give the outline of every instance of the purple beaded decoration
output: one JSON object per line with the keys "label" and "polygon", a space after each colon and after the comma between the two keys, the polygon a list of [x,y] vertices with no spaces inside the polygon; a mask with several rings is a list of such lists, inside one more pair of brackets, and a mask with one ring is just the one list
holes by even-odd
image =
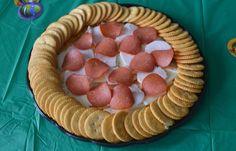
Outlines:
{"label": "purple beaded decoration", "polygon": [[38,2],[41,0],[14,0],[14,3],[18,6],[19,6],[18,10],[18,14],[20,18],[27,20],[33,20],[37,18],[42,14],[43,9],[42,5]]}

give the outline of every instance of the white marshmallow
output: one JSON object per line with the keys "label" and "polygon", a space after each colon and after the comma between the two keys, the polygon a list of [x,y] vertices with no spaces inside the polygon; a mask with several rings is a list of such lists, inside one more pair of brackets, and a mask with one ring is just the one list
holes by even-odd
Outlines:
{"label": "white marshmallow", "polygon": [[162,40],[156,40],[146,45],[144,49],[145,51],[146,52],[151,53],[153,51],[158,50],[162,51],[160,50],[167,50],[171,49],[170,43],[169,45],[167,42],[166,42]]}
{"label": "white marshmallow", "polygon": [[126,23],[124,26],[122,34],[133,34],[133,33],[137,28],[138,30],[138,26],[135,25],[130,23]]}
{"label": "white marshmallow", "polygon": [[57,57],[57,61],[59,69],[62,69],[62,65],[64,61],[64,59],[66,55],[69,51],[73,49],[78,49],[73,46],[71,46],[67,48],[60,53]]}
{"label": "white marshmallow", "polygon": [[139,88],[137,84],[133,84],[129,87],[133,95],[134,99],[134,103],[132,107],[130,108],[132,109],[136,108],[140,106],[140,104],[142,104],[144,97],[144,92]]}
{"label": "white marshmallow", "polygon": [[165,69],[165,70],[167,74],[167,79],[166,80],[167,84],[171,84],[174,79],[177,75],[177,70],[175,69]]}
{"label": "white marshmallow", "polygon": [[99,25],[97,26],[96,26],[92,28],[91,28],[93,40],[95,44],[98,44],[104,37],[102,33]]}
{"label": "white marshmallow", "polygon": [[130,63],[134,57],[135,56],[127,53],[121,52],[120,51],[119,57],[120,57],[119,61],[121,62],[119,63],[121,67],[122,65],[122,67],[125,66],[123,67],[127,67],[131,64]]}
{"label": "white marshmallow", "polygon": [[87,49],[85,50],[80,50],[81,54],[83,54],[83,55],[85,59],[86,60],[90,58],[94,58],[94,53],[92,49]]}
{"label": "white marshmallow", "polygon": [[149,74],[154,73],[155,73],[162,77],[164,79],[168,78],[167,77],[167,74],[165,70],[164,70],[160,67],[155,67],[153,71],[151,72],[138,72],[137,75],[137,80],[141,85],[142,83],[142,82],[146,76],[147,77]]}
{"label": "white marshmallow", "polygon": [[117,56],[111,57],[105,56],[101,54],[95,54],[95,58],[96,58],[102,61],[108,65],[108,66],[112,67],[116,67],[117,65]]}
{"label": "white marshmallow", "polygon": [[143,102],[144,105],[146,106],[154,101],[159,97],[157,96],[153,97],[145,97],[144,101]]}
{"label": "white marshmallow", "polygon": [[73,71],[69,71],[67,70],[62,73],[63,74],[63,78],[65,82],[69,76],[73,74],[82,75],[86,75],[84,66],[83,68],[79,69],[81,70]]}
{"label": "white marshmallow", "polygon": [[92,105],[88,100],[87,96],[86,95],[76,96],[73,95],[73,98],[74,96],[76,100],[80,100],[79,101],[83,106],[88,107],[92,106]]}
{"label": "white marshmallow", "polygon": [[136,25],[130,23],[126,23],[123,28],[123,30],[120,36],[119,36],[114,40],[118,43],[120,43],[126,36],[131,35],[132,35],[134,31],[138,28]]}
{"label": "white marshmallow", "polygon": [[153,73],[155,73],[162,77],[164,79],[168,78],[167,77],[167,74],[165,70],[160,67],[155,67],[153,71]]}

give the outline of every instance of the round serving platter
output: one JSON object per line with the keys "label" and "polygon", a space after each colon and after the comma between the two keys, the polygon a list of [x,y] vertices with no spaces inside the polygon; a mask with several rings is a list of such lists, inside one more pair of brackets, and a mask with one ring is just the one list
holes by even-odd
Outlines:
{"label": "round serving platter", "polygon": [[[102,140],[95,140],[88,138],[87,138],[80,136],[75,135],[69,132],[62,127],[54,120],[47,115],[41,110],[36,101],[32,89],[30,85],[29,79],[29,75],[27,71],[27,79],[28,83],[27,83],[30,94],[31,94],[34,101],[34,104],[37,110],[43,118],[47,119],[48,121],[52,123],[57,127],[64,133],[69,136],[82,141],[91,142],[99,145],[111,147],[120,147],[135,144],[144,144],[156,141],[164,136],[166,136],[171,131],[175,129],[183,124],[191,118],[196,110],[198,110],[200,102],[201,102],[203,95],[205,92],[205,86],[203,89],[201,93],[199,94],[198,95],[199,99],[198,100],[189,110],[189,114],[180,120],[174,122],[176,123],[172,126],[170,126],[168,130],[160,134],[153,136],[149,138],[146,138],[142,140],[132,140],[128,142],[120,142],[115,144],[107,142],[108,141]],[[206,68],[204,60],[202,63],[205,67],[204,71],[204,75],[202,78],[205,82],[206,85],[205,76],[206,78]],[[135,6],[140,6],[145,7],[141,5],[127,4],[120,4],[120,5],[128,7]],[[204,59],[204,57],[200,51],[199,52]],[[29,60],[31,55],[29,55]]]}

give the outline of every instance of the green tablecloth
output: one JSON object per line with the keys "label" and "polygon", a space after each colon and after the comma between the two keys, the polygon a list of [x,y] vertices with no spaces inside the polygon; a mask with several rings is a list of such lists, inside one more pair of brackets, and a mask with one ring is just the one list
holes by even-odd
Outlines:
{"label": "green tablecloth", "polygon": [[236,58],[232,57],[227,51],[226,45],[231,38],[236,37],[236,15],[235,17],[236,4],[236,0],[140,0],[130,0],[132,1],[121,0],[115,1],[119,3],[131,3],[146,6],[161,11],[169,16],[192,34],[205,58],[207,68],[206,81],[206,90],[201,101],[199,109],[195,112],[190,120],[182,126],[172,131],[166,136],[161,139],[149,144],[133,145],[120,148],[113,148],[103,147],[87,142],[76,140],[64,134],[51,123],[39,115],[34,106],[32,97],[29,92],[27,85],[27,64],[31,48],[35,40],[50,23],[55,21],[60,17],[82,3],[95,2],[91,0],[40,0],[44,7],[44,11],[41,17],[33,21],[25,21],[18,18],[17,13],[17,7],[15,7],[12,0],[1,0],[0,5],[0,105],[0,150],[8,151],[25,150],[29,151],[36,150],[50,151],[57,150],[88,150],[95,151],[102,150],[106,151],[111,150],[153,150],[157,151],[162,150],[170,150],[223,151],[236,150],[236,96],[235,92],[236,88]]}

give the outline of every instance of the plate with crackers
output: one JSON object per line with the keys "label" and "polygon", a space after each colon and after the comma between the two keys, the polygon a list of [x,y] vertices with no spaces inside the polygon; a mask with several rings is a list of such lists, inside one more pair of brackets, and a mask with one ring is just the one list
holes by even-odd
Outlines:
{"label": "plate with crackers", "polygon": [[163,136],[186,120],[197,106],[204,86],[204,69],[203,58],[196,44],[190,34],[176,23],[172,22],[170,18],[163,13],[140,6],[128,5],[120,5],[115,3],[105,2],[100,2],[93,4],[83,4],[74,9],[68,14],[60,18],[55,22],[51,23],[41,35],[34,43],[29,61],[28,70],[29,85],[34,97],[36,106],[42,115],[72,137],[82,140],[108,146],[121,146],[138,143],[144,143],[153,141]]}

